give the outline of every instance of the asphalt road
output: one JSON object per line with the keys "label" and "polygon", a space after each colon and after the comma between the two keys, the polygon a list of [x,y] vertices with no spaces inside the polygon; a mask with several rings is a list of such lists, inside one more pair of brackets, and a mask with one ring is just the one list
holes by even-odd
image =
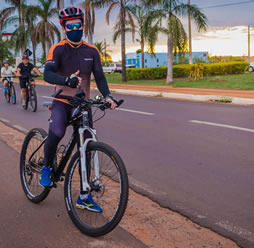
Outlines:
{"label": "asphalt road", "polygon": [[[108,111],[106,117],[95,124],[99,139],[108,143],[117,149],[125,161],[131,183],[134,188],[159,202],[162,206],[171,208],[189,217],[193,220],[218,232],[232,239],[244,247],[254,247],[254,196],[253,192],[254,184],[254,156],[253,152],[254,140],[254,107],[249,107],[210,103],[202,103],[120,95],[115,95],[119,98],[125,98],[125,103],[122,110]],[[0,95],[0,117],[9,121],[9,125],[14,125],[18,128],[30,129],[36,127],[48,128],[47,120],[50,113],[42,107],[42,103],[53,91],[53,87],[38,86],[37,91],[39,95],[39,108],[37,113],[22,110],[20,105],[14,106],[5,103],[3,97]]]}

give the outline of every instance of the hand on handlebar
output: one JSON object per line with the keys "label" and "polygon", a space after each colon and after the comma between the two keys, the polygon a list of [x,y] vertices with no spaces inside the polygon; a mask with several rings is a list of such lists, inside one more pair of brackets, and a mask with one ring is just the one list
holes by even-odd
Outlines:
{"label": "hand on handlebar", "polygon": [[118,106],[117,105],[113,98],[108,96],[107,96],[105,100],[106,100],[106,102],[110,103],[110,109],[114,109]]}

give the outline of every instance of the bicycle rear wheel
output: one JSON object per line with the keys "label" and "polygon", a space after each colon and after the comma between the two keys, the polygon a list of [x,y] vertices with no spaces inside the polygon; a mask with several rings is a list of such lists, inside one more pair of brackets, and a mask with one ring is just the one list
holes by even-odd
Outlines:
{"label": "bicycle rear wheel", "polygon": [[11,102],[10,101],[10,90],[9,86],[6,87],[5,98],[7,103]]}
{"label": "bicycle rear wheel", "polygon": [[[94,199],[103,210],[101,213],[93,212],[88,210],[76,208],[76,202],[80,194],[80,178],[79,174],[80,156],[79,152],[76,152],[71,161],[66,172],[64,189],[65,197],[65,202],[68,213],[75,226],[83,233],[90,236],[95,237],[101,236],[107,234],[115,228],[122,218],[126,209],[128,200],[128,179],[126,170],[123,161],[113,148],[101,142],[92,142],[88,144],[87,151],[91,156],[90,162],[91,168],[89,181],[92,188],[91,194],[93,195]],[[94,164],[96,160],[96,156],[97,156],[100,168],[100,180],[96,179],[94,172]]]}
{"label": "bicycle rear wheel", "polygon": [[[42,201],[46,198],[50,191],[50,189],[44,187],[39,184],[40,177],[40,173],[43,166],[44,158],[44,145],[42,145],[43,139],[47,136],[47,132],[45,130],[38,128],[34,128],[29,132],[25,138],[22,148],[20,158],[20,173],[21,183],[25,194],[28,199],[34,203],[38,203]],[[31,156],[34,152],[34,154],[31,158]]]}
{"label": "bicycle rear wheel", "polygon": [[11,95],[10,93],[11,97],[11,100],[12,104],[16,104],[16,93],[14,85],[12,85],[10,89]]}
{"label": "bicycle rear wheel", "polygon": [[36,112],[37,108],[37,97],[36,92],[34,87],[31,87],[30,90],[30,105],[32,109],[33,112]]}

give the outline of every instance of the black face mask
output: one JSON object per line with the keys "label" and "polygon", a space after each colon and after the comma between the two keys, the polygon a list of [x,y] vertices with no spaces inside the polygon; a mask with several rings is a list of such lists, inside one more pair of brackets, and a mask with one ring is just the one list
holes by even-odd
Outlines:
{"label": "black face mask", "polygon": [[73,30],[66,32],[67,37],[70,41],[77,42],[81,41],[83,34],[83,29],[79,30]]}

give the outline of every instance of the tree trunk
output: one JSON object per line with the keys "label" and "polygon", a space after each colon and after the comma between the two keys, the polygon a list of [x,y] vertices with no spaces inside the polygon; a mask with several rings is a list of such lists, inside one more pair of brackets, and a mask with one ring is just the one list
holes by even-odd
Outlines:
{"label": "tree trunk", "polygon": [[173,83],[173,55],[172,46],[173,48],[172,43],[172,35],[170,32],[168,35],[168,67],[166,83],[169,84],[169,83]]}
{"label": "tree trunk", "polygon": [[[192,64],[193,63],[192,54],[192,41],[191,26],[191,18],[190,13],[190,9],[189,7],[188,14],[188,21],[189,37],[189,64]],[[188,4],[190,7],[190,0],[188,0]]]}
{"label": "tree trunk", "polygon": [[125,82],[127,81],[126,74],[126,70],[125,53],[125,11],[121,5],[121,15],[120,19],[121,25],[121,47],[122,63],[122,81]]}
{"label": "tree trunk", "polygon": [[166,82],[167,84],[172,83],[173,83],[173,36],[172,19],[172,4],[171,0],[170,1],[169,19],[169,29],[167,45],[168,45],[168,68]]}
{"label": "tree trunk", "polygon": [[144,68],[144,42],[141,42],[141,49],[142,63],[142,68]]}
{"label": "tree trunk", "polygon": [[[59,10],[63,9],[64,7],[64,0],[60,0],[59,3]],[[61,40],[65,39],[65,35],[62,30],[62,28],[60,28]]]}
{"label": "tree trunk", "polygon": [[32,42],[33,56],[33,63],[35,67],[36,65],[36,44]]}
{"label": "tree trunk", "polygon": [[88,42],[89,44],[93,44],[93,35],[92,34],[88,34]]}

